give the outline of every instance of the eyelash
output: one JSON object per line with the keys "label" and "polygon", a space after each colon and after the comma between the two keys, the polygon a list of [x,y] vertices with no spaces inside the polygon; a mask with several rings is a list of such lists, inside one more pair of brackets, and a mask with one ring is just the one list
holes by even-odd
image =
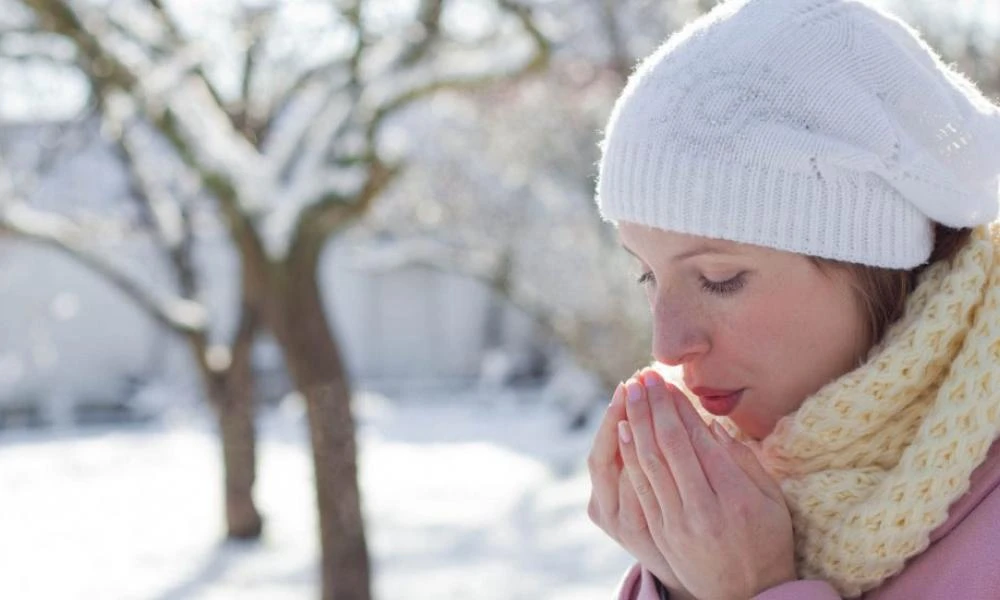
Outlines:
{"label": "eyelash", "polygon": [[[722,282],[716,282],[709,280],[703,276],[700,277],[701,287],[706,291],[717,295],[724,296],[733,294],[740,290],[745,284],[745,273],[740,273],[730,279]],[[653,275],[651,270],[640,275],[636,281],[641,285],[645,285],[653,281]]]}
{"label": "eyelash", "polygon": [[721,296],[725,296],[733,294],[739,291],[745,285],[745,273],[740,273],[730,279],[722,282],[713,282],[701,276],[702,289]]}

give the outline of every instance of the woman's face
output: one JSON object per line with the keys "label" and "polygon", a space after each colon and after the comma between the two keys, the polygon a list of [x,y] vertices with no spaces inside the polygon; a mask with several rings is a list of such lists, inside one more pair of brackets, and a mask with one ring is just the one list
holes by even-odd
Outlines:
{"label": "woman's face", "polygon": [[806,398],[829,382],[857,366],[868,349],[863,314],[847,275],[832,269],[821,270],[811,259],[801,255],[756,246],[681,234],[624,222],[618,224],[622,245],[640,261],[640,277],[653,317],[653,359],[682,370],[685,385],[700,398],[707,411],[727,416],[747,435],[758,440],[768,435],[780,418],[796,410]]}

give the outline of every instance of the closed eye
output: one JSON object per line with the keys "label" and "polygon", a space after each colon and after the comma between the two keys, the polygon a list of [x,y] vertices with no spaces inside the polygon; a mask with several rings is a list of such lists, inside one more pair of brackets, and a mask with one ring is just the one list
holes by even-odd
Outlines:
{"label": "closed eye", "polygon": [[740,290],[745,285],[746,279],[746,272],[742,272],[731,278],[721,282],[712,281],[701,275],[701,284],[703,289],[716,295],[725,296],[733,294]]}

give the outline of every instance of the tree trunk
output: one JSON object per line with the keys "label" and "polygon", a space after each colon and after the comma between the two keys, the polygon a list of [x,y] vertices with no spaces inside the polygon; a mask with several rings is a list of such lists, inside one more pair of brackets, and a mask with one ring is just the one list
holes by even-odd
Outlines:
{"label": "tree trunk", "polygon": [[227,526],[227,537],[231,539],[257,539],[262,531],[262,518],[254,503],[252,492],[256,473],[256,441],[253,370],[251,360],[252,345],[258,326],[257,313],[244,301],[237,331],[231,347],[228,363],[213,364],[209,356],[209,343],[204,333],[189,335],[187,341],[196,361],[208,402],[215,413],[219,429],[223,463],[225,515]]}
{"label": "tree trunk", "polygon": [[256,472],[255,448],[254,413],[253,398],[246,396],[238,397],[235,393],[220,398],[223,409],[217,411],[223,456],[225,488],[225,503],[227,530],[227,537],[231,539],[256,539],[260,537],[263,525],[262,519],[255,505],[252,494]]}
{"label": "tree trunk", "polygon": [[256,441],[253,375],[251,353],[256,326],[252,310],[244,306],[240,327],[231,350],[231,363],[224,375],[217,410],[223,454],[227,535],[231,539],[257,539],[261,535],[263,522],[254,502],[252,493],[256,474]]}
{"label": "tree trunk", "polygon": [[283,296],[278,300],[280,325],[277,336],[285,352],[286,364],[296,387],[306,402],[313,456],[320,528],[322,588],[322,600],[370,600],[369,561],[363,523],[357,473],[355,428],[350,408],[351,391],[338,345],[326,316],[317,282],[317,268],[320,243],[309,252],[290,258],[283,273],[283,285],[275,286]]}

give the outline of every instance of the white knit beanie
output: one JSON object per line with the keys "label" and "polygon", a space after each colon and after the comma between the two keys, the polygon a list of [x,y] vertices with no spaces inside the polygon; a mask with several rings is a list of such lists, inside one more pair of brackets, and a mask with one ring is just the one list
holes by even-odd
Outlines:
{"label": "white knit beanie", "polygon": [[933,221],[952,227],[967,227],[992,222],[997,216],[1000,167],[1000,110],[982,95],[973,84],[944,64],[911,27],[859,0],[729,0],[681,30],[638,66],[613,109],[602,146],[597,202],[605,220],[633,222],[672,231],[754,244],[814,256],[883,267],[910,269],[927,261],[933,246]]}

